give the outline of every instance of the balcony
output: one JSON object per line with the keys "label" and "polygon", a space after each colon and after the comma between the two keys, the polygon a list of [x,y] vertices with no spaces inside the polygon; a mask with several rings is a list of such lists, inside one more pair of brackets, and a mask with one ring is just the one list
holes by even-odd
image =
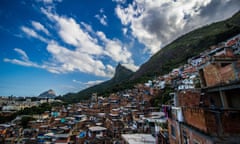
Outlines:
{"label": "balcony", "polygon": [[190,125],[199,130],[210,135],[226,136],[229,135],[240,135],[240,127],[239,123],[240,119],[240,110],[238,109],[223,109],[225,110],[217,109],[219,110],[214,109],[198,108],[194,108],[184,107],[183,110],[184,119],[186,124]]}

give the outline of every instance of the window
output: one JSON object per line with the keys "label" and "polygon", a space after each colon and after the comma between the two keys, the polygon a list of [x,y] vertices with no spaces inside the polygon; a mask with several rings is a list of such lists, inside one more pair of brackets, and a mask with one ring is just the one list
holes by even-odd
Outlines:
{"label": "window", "polygon": [[172,124],[171,127],[171,135],[174,137],[176,137],[176,131],[174,126]]}

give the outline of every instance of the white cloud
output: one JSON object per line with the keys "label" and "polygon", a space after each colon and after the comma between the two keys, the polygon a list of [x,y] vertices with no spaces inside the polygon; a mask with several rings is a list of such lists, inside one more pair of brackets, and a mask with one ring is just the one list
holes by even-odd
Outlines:
{"label": "white cloud", "polygon": [[83,84],[83,82],[73,79],[72,81],[75,83],[82,84]]}
{"label": "white cloud", "polygon": [[78,48],[78,50],[85,53],[97,55],[101,55],[103,51],[102,47],[97,44],[96,40],[89,35],[87,31],[84,31],[78,23],[72,18],[62,17],[47,11],[44,9],[42,9],[43,13],[47,15],[49,19],[55,22],[58,26],[58,33],[62,40],[67,43]]}
{"label": "white cloud", "polygon": [[103,41],[105,45],[104,44],[105,48],[105,54],[112,58],[113,59],[117,62],[121,62],[126,63],[131,59],[131,54],[127,49],[127,48],[123,46],[121,42],[118,40],[111,40],[105,37],[107,36],[103,33],[104,32],[99,31],[98,30],[97,34],[101,40],[102,41]]}
{"label": "white cloud", "polygon": [[123,63],[122,65],[127,68],[135,72],[136,71],[139,69],[139,66],[137,66],[132,63]]}
{"label": "white cloud", "polygon": [[26,53],[26,52],[21,49],[17,48],[14,48],[14,52],[15,51],[20,54],[22,59],[24,60],[28,60],[29,59]]}
{"label": "white cloud", "polygon": [[35,67],[40,68],[40,66],[36,64],[29,61],[14,59],[3,58],[5,59],[2,61],[7,62],[14,64],[25,66],[30,67]]}
{"label": "white cloud", "polygon": [[62,0],[36,0],[39,2],[43,2],[45,4],[52,4],[54,2],[62,2]]}
{"label": "white cloud", "polygon": [[54,1],[52,0],[41,0],[45,3],[52,3]]}
{"label": "white cloud", "polygon": [[40,66],[39,65],[35,63],[30,61],[26,53],[26,52],[21,49],[17,48],[14,48],[14,52],[15,51],[19,54],[21,55],[21,59],[20,60],[18,59],[14,59],[4,58],[3,60],[4,62],[8,62],[14,64],[25,66],[30,67],[34,67],[38,68],[42,67]]}
{"label": "white cloud", "polygon": [[134,0],[132,3],[124,7],[124,5],[118,4],[115,11],[122,24],[126,27],[128,27],[133,37],[137,38],[140,43],[144,44],[148,52],[152,54],[156,53],[161,48],[167,44],[181,35],[190,31],[191,30],[204,25],[227,18],[228,17],[235,12],[239,10],[240,1],[236,0],[223,1],[209,0],[205,0],[191,1],[187,0],[175,1],[172,0],[156,1]]}
{"label": "white cloud", "polygon": [[97,34],[101,40],[102,41],[103,41],[105,45],[104,44],[105,50],[105,54],[110,57],[115,61],[119,63],[119,62],[123,64],[126,67],[134,71],[136,71],[139,67],[135,65],[133,60],[132,59],[132,55],[127,49],[121,42],[122,41],[116,40],[118,39],[112,40],[108,39],[104,33],[99,31],[98,30]]}
{"label": "white cloud", "polygon": [[111,39],[107,38],[105,34],[99,31],[95,33],[92,27],[83,22],[77,23],[73,18],[63,17],[48,11],[46,9],[42,9],[42,11],[49,19],[57,24],[58,28],[58,33],[62,40],[67,43],[75,47],[75,50],[70,50],[64,47],[59,46],[58,44],[54,43],[48,45],[47,49],[53,56],[55,61],[60,62],[62,71],[73,71],[77,70],[82,72],[94,74],[98,76],[102,76],[109,77],[113,75],[113,71],[104,66],[104,64],[99,58],[104,57],[102,56],[107,56],[117,63],[119,62],[131,65],[135,65],[131,57],[131,54],[126,47],[124,47],[122,43],[117,39]]}
{"label": "white cloud", "polygon": [[100,16],[98,13],[97,15],[94,16],[99,20],[99,21],[102,25],[107,26],[108,25],[106,19],[107,21],[107,16],[105,15]]}
{"label": "white cloud", "polygon": [[126,35],[128,31],[128,29],[127,28],[123,28],[122,30],[124,35]]}
{"label": "white cloud", "polygon": [[113,77],[115,70],[116,69],[112,66],[108,64],[106,66],[107,75],[112,75]]}
{"label": "white cloud", "polygon": [[70,50],[64,47],[60,46],[56,43],[50,43],[49,45],[48,43],[47,50],[52,54],[54,61],[56,61],[57,62],[60,68],[59,71],[64,72],[81,71],[81,72],[93,74],[99,76],[108,77],[112,77],[106,74],[108,73],[105,71],[105,67],[103,63],[99,60],[94,59],[94,57],[86,53],[83,53],[77,50]]}
{"label": "white cloud", "polygon": [[97,81],[88,81],[87,83],[83,83],[88,86],[86,87],[90,87],[101,83],[105,81],[99,80],[95,80]]}
{"label": "white cloud", "polygon": [[32,24],[33,26],[36,30],[44,32],[46,35],[49,35],[49,31],[40,23],[35,21],[32,21]]}
{"label": "white cloud", "polygon": [[91,26],[83,22],[81,22],[81,24],[86,30],[87,31],[91,33],[95,33],[94,32]]}
{"label": "white cloud", "polygon": [[85,85],[85,87],[90,87],[101,83],[105,81],[103,80],[98,80],[92,81],[84,82],[77,80],[73,79],[72,81],[75,83],[83,85]]}
{"label": "white cloud", "polygon": [[[34,67],[44,69],[52,73],[57,73],[57,74],[73,72],[81,72],[98,76],[105,77],[109,78],[113,76],[115,70],[109,63],[106,59],[110,60],[110,63],[112,62],[121,63],[134,69],[138,66],[135,66],[131,54],[125,45],[121,43],[121,41],[115,38],[111,39],[106,36],[103,32],[99,31],[95,32],[90,25],[83,22],[77,23],[77,21],[70,17],[60,16],[51,10],[53,9],[45,9],[41,8],[42,12],[48,17],[48,19],[52,22],[50,27],[54,27],[62,41],[65,46],[60,45],[59,43],[53,40],[52,36],[48,35],[50,40],[47,39],[38,34],[35,30],[41,31],[49,35],[49,33],[47,29],[40,23],[32,20],[32,26],[35,28],[33,29],[23,26],[22,25],[21,30],[29,36],[40,40],[47,43],[46,50],[52,56],[46,61],[37,63],[30,61],[26,53],[22,50],[17,48],[13,49],[21,55],[21,59],[11,59],[5,58],[4,61],[20,65]],[[101,14],[105,11],[101,10]],[[67,47],[70,45],[71,49]]]}
{"label": "white cloud", "polygon": [[33,37],[42,41],[48,43],[48,40],[35,32],[33,29],[23,26],[22,25],[21,30],[29,36]]}
{"label": "white cloud", "polygon": [[97,18],[102,25],[107,26],[108,25],[107,22],[107,17],[104,13],[104,9],[102,9],[104,8],[100,9],[99,13],[100,11],[100,14],[96,14],[95,17],[96,18]]}
{"label": "white cloud", "polygon": [[61,69],[55,65],[49,64],[50,63],[44,64],[41,65],[31,61],[26,53],[26,52],[21,49],[17,48],[15,48],[14,51],[15,51],[21,55],[20,59],[14,59],[4,58],[3,61],[6,62],[18,65],[29,67],[33,67],[38,68],[45,69],[50,72],[52,73],[56,73],[58,74],[62,72],[58,69]]}
{"label": "white cloud", "polygon": [[100,10],[100,13],[104,13],[104,9],[102,7]]}
{"label": "white cloud", "polygon": [[114,2],[121,3],[123,4],[127,1],[125,0],[111,0]]}

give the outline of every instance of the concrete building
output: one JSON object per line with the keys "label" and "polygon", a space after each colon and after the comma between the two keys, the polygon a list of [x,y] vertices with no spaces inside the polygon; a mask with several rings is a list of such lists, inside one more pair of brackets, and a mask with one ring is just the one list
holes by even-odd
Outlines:
{"label": "concrete building", "polygon": [[201,84],[201,89],[188,90],[178,91],[176,95],[176,105],[170,109],[171,114],[168,120],[169,138],[171,144],[203,144],[226,143],[238,143],[240,140],[240,127],[239,123],[240,119],[240,95],[239,97],[240,89],[240,58],[232,53],[234,52],[229,47],[220,47],[222,48],[217,48],[211,51],[207,54],[208,60],[198,66]]}
{"label": "concrete building", "polygon": [[150,134],[122,134],[123,144],[154,144],[156,143],[156,139]]}

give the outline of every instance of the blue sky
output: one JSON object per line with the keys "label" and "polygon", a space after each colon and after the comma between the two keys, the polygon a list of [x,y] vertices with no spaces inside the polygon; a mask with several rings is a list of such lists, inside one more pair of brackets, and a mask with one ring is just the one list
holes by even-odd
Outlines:
{"label": "blue sky", "polygon": [[178,37],[192,30],[207,24],[225,19],[231,16],[240,9],[240,0],[234,0],[151,0],[147,1],[141,0],[103,0],[99,1],[93,0],[0,0],[0,51],[0,67],[1,71],[0,76],[0,96],[36,96],[49,89],[53,89],[59,96],[69,92],[76,92],[93,85],[110,79],[114,74],[115,67],[119,63],[135,71],[155,53],[163,47]]}

